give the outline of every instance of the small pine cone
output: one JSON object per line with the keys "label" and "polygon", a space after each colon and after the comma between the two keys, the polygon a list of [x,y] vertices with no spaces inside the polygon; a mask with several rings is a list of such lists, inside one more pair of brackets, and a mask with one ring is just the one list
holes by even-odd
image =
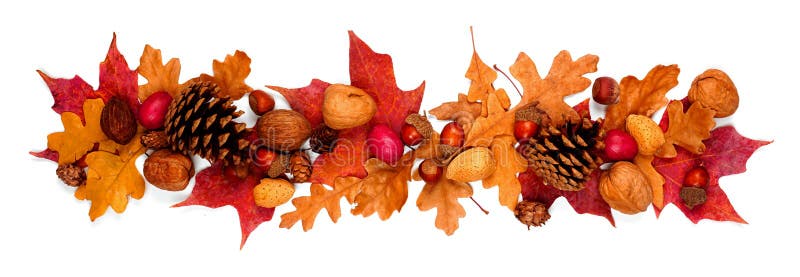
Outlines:
{"label": "small pine cone", "polygon": [[300,183],[307,182],[311,175],[312,171],[312,167],[310,159],[308,155],[305,151],[295,151],[292,155],[289,161],[289,166],[290,172],[293,176],[292,181],[294,183]]}
{"label": "small pine cone", "polygon": [[70,186],[77,187],[85,184],[86,180],[86,172],[80,167],[73,164],[66,165],[59,165],[56,171],[57,176],[66,184]]}
{"label": "small pine cone", "polygon": [[705,189],[697,187],[682,187],[679,195],[689,209],[693,209],[694,207],[705,203],[707,199],[707,195]]}
{"label": "small pine cone", "polygon": [[289,164],[290,156],[286,154],[279,154],[271,164],[269,170],[268,168],[267,175],[271,178],[275,178],[282,175],[287,172]]}
{"label": "small pine cone", "polygon": [[405,118],[405,123],[409,124],[415,127],[419,133],[423,136],[423,138],[427,139],[431,138],[434,131],[432,126],[430,122],[424,116],[417,114],[410,114]]}
{"label": "small pine cone", "polygon": [[312,131],[309,141],[312,151],[316,153],[321,154],[329,152],[334,149],[338,138],[338,131],[333,129],[323,124]]}
{"label": "small pine cone", "polygon": [[545,224],[550,217],[547,207],[543,203],[532,201],[523,200],[517,204],[514,213],[517,219],[522,223],[528,226],[529,231],[531,226],[539,227]]}
{"label": "small pine cone", "polygon": [[141,139],[141,144],[150,149],[159,149],[168,147],[170,145],[166,133],[162,130],[151,130],[146,132],[141,136],[140,141]]}

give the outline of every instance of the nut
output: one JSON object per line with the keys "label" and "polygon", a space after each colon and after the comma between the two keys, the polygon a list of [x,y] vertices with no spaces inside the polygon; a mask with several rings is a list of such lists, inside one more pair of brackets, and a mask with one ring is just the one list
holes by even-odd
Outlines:
{"label": "nut", "polygon": [[599,190],[602,197],[609,205],[612,208],[626,214],[633,214],[645,211],[653,199],[653,193],[646,177],[639,167],[627,161],[623,161],[613,164],[609,170],[602,173],[599,182]]}
{"label": "nut", "polygon": [[145,161],[143,168],[143,174],[148,182],[161,189],[169,191],[179,191],[184,190],[195,173],[191,159],[185,155],[166,149],[161,149],[151,154]]}
{"label": "nut", "polygon": [[473,147],[457,155],[449,164],[446,171],[446,177],[449,179],[462,182],[470,182],[484,179],[494,173],[496,166],[495,160],[491,151],[485,147]]}
{"label": "nut", "polygon": [[606,105],[615,104],[619,102],[620,91],[619,86],[616,80],[610,77],[600,77],[595,80],[592,89],[592,95],[594,101],[600,104]]}
{"label": "nut", "polygon": [[101,113],[100,124],[102,130],[107,137],[119,144],[127,144],[135,136],[138,127],[136,121],[136,119],[130,107],[123,101],[113,96],[106,104]]}
{"label": "nut", "polygon": [[248,98],[250,107],[252,111],[256,114],[260,116],[274,109],[275,101],[273,97],[262,90],[254,90],[249,94]]}
{"label": "nut", "polygon": [[697,206],[704,204],[706,202],[707,198],[706,190],[702,188],[696,187],[682,187],[679,194],[680,197],[684,202],[688,209],[692,209]]}
{"label": "nut", "polygon": [[289,152],[288,151],[298,150],[309,137],[311,133],[311,126],[307,119],[301,114],[292,110],[273,110],[260,117],[257,123],[256,128],[259,137],[265,139],[265,145],[274,150]]}
{"label": "nut", "polygon": [[295,189],[293,185],[287,181],[282,179],[274,179],[266,178],[261,180],[261,182],[253,188],[253,194],[256,205],[266,208],[272,208],[287,203],[292,197],[295,191]]}
{"label": "nut", "polygon": [[626,128],[629,134],[636,140],[638,148],[640,154],[645,155],[653,155],[665,142],[665,138],[662,130],[653,120],[645,116],[632,114],[628,116],[626,120]]}
{"label": "nut", "polygon": [[373,98],[364,91],[356,87],[342,84],[332,84],[325,90],[323,106],[322,109],[323,119],[326,125],[333,129],[339,130],[351,128],[363,125],[371,120],[377,110],[376,104]]}
{"label": "nut", "polygon": [[688,93],[689,100],[692,102],[698,102],[701,106],[709,108],[716,112],[715,117],[720,118],[730,116],[737,110],[739,103],[739,97],[737,89],[727,74],[722,71],[715,69],[709,69],[696,77],[693,81]]}

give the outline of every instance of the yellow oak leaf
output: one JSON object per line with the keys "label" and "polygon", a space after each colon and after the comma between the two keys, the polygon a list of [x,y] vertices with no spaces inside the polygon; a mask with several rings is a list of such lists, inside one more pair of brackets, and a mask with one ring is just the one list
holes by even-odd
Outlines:
{"label": "yellow oak leaf", "polygon": [[96,143],[99,143],[99,150],[110,152],[114,152],[119,145],[106,137],[99,124],[104,104],[102,99],[89,99],[84,102],[83,106],[83,110],[86,121],[85,125],[77,114],[70,112],[66,112],[62,113],[61,118],[64,128],[64,132],[51,133],[48,137],[48,149],[51,149],[59,153],[59,159],[58,163],[61,165],[70,164],[76,161],[93,149]]}
{"label": "yellow oak leaf", "polygon": [[518,173],[526,171],[527,167],[527,161],[518,153],[514,147],[516,141],[513,136],[499,136],[494,138],[490,146],[495,160],[497,164],[495,172],[491,175],[483,180],[483,187],[487,189],[498,185],[499,203],[513,211],[516,207],[521,191],[521,184],[517,178]]}
{"label": "yellow oak leaf", "polygon": [[139,86],[138,96],[140,101],[144,101],[151,95],[156,92],[163,91],[169,93],[174,99],[180,95],[182,86],[179,83],[179,78],[181,67],[180,61],[176,58],[170,59],[166,64],[162,64],[162,59],[161,50],[154,48],[147,44],[140,59],[140,64],[136,71],[149,82]]}
{"label": "yellow oak leaf", "polygon": [[290,228],[298,221],[302,221],[303,230],[307,231],[312,228],[316,217],[323,208],[326,209],[329,216],[335,224],[341,216],[340,198],[345,197],[349,203],[353,204],[356,194],[360,191],[362,183],[360,178],[354,177],[337,177],[334,182],[334,190],[327,190],[324,185],[316,183],[310,185],[310,196],[297,197],[291,201],[297,210],[281,215],[280,228]]}
{"label": "yellow oak leaf", "polygon": [[710,130],[714,128],[716,124],[714,120],[715,111],[697,104],[692,104],[685,114],[683,110],[683,105],[681,101],[673,101],[668,104],[666,112],[669,119],[669,126],[667,132],[665,132],[665,142],[655,155],[662,158],[672,158],[677,156],[677,152],[674,146],[675,144],[695,154],[700,154],[704,152],[706,148],[702,141],[711,137]]}
{"label": "yellow oak leaf", "polygon": [[559,126],[567,120],[579,120],[579,115],[569,105],[564,102],[564,97],[583,91],[590,86],[592,81],[582,76],[588,73],[596,72],[599,58],[594,55],[586,55],[574,61],[568,51],[561,51],[554,59],[548,74],[544,79],[541,78],[533,61],[524,53],[520,53],[517,59],[510,69],[511,74],[520,82],[523,88],[523,97],[516,107],[522,107],[534,101],[539,101],[538,107],[546,112],[555,126]]}
{"label": "yellow oak leaf", "polygon": [[408,182],[411,177],[411,168],[413,165],[414,156],[412,151],[404,155],[398,162],[398,166],[392,166],[374,158],[370,159],[365,162],[365,167],[368,174],[361,182],[361,190],[354,198],[356,206],[351,212],[355,215],[361,215],[367,217],[376,212],[381,220],[385,220],[389,218],[394,211],[400,211],[407,199],[408,195]]}
{"label": "yellow oak leaf", "polygon": [[503,108],[502,103],[498,98],[496,94],[490,94],[486,102],[488,113],[486,117],[481,117],[476,119],[466,136],[465,146],[479,146],[488,147],[491,143],[495,136],[513,136],[513,127],[515,119],[515,113],[512,111],[508,111]]}
{"label": "yellow oak leaf", "polygon": [[668,100],[665,96],[667,92],[678,84],[677,78],[681,70],[675,65],[665,66],[660,64],[649,71],[647,75],[641,81],[633,76],[627,76],[620,81],[620,99],[618,103],[610,105],[607,108],[605,121],[603,127],[605,130],[618,129],[624,128],[625,119],[631,114],[637,114],[649,117],[662,107],[667,104]]}
{"label": "yellow oak leaf", "polygon": [[216,83],[220,89],[216,97],[228,97],[233,100],[237,100],[247,93],[251,92],[253,89],[244,82],[251,70],[250,67],[251,60],[244,51],[237,51],[232,55],[227,55],[223,62],[216,60],[213,61],[213,76],[204,74],[192,80],[209,81]]}
{"label": "yellow oak leaf", "polygon": [[[435,226],[439,229],[443,230],[447,235],[452,235],[459,226],[458,219],[466,216],[466,212],[463,207],[459,203],[457,199],[471,197],[473,193],[473,189],[469,184],[451,180],[442,176],[436,183],[426,183],[417,199],[416,204],[421,211],[426,211],[436,207],[437,213],[435,221]],[[419,179],[417,174],[414,179]]]}
{"label": "yellow oak leaf", "polygon": [[88,200],[92,202],[89,212],[90,219],[93,221],[104,214],[109,206],[117,213],[122,213],[125,209],[128,202],[128,196],[138,199],[142,198],[145,188],[144,179],[135,166],[135,160],[147,150],[140,142],[141,131],[130,143],[119,148],[119,155],[103,151],[96,151],[88,154],[86,160],[88,168],[86,185],[78,188],[75,192],[75,197],[80,200]]}

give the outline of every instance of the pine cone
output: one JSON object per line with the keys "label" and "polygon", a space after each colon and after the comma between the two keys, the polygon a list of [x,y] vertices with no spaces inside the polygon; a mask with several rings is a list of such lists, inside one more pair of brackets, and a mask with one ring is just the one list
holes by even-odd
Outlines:
{"label": "pine cone", "polygon": [[85,184],[87,176],[85,171],[80,167],[73,164],[66,165],[59,165],[56,171],[57,176],[66,184],[70,186],[77,187]]}
{"label": "pine cone", "polygon": [[578,126],[569,122],[561,129],[550,126],[543,128],[537,136],[530,139],[528,144],[522,146],[521,152],[529,162],[529,166],[533,167],[537,175],[542,178],[545,184],[566,191],[577,191],[583,189],[592,172],[598,168],[602,161],[596,154],[596,149],[601,145],[600,132],[601,121],[593,122],[587,118],[583,118]]}
{"label": "pine cone", "polygon": [[324,124],[323,124],[311,132],[310,141],[311,150],[316,153],[321,154],[329,152],[335,147],[338,137],[338,131],[333,129],[329,127]]}
{"label": "pine cone", "polygon": [[532,201],[523,200],[517,204],[514,213],[517,219],[522,223],[528,226],[529,231],[531,226],[539,227],[545,224],[550,217],[547,207],[543,203]]}
{"label": "pine cone", "polygon": [[151,130],[146,132],[141,136],[140,140],[142,145],[150,149],[159,149],[168,147],[170,144],[167,137],[166,133],[162,130]]}
{"label": "pine cone", "polygon": [[307,182],[311,175],[312,171],[312,167],[310,159],[308,155],[305,151],[295,151],[292,155],[289,161],[289,166],[290,172],[293,176],[292,181],[294,183],[300,183]]}
{"label": "pine cone", "polygon": [[244,138],[246,127],[245,123],[239,123],[232,121],[244,113],[238,110],[229,98],[214,98],[219,89],[215,84],[208,82],[199,82],[190,84],[186,87],[180,98],[176,99],[170,106],[166,116],[165,132],[173,150],[188,155],[196,154],[212,162],[219,160],[224,161],[226,165],[240,165],[250,163],[249,149],[250,142]]}

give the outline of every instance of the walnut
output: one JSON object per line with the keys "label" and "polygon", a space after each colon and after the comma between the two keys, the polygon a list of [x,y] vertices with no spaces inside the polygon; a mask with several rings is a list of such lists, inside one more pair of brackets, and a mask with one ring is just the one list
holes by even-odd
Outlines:
{"label": "walnut", "polygon": [[364,91],[356,87],[342,84],[332,84],[325,90],[323,106],[322,109],[323,119],[326,125],[335,130],[347,129],[359,126],[369,122],[377,111],[377,106],[373,98]]}
{"label": "walnut", "polygon": [[696,77],[692,83],[688,95],[690,101],[699,103],[704,107],[710,108],[716,112],[715,118],[723,118],[731,115],[737,110],[739,103],[739,97],[737,89],[727,74],[722,71],[715,69],[709,69]]}
{"label": "walnut", "polygon": [[145,161],[143,169],[143,174],[148,182],[159,188],[169,191],[179,191],[185,189],[194,174],[194,170],[192,162],[190,158],[182,154],[166,149],[161,149],[151,154]]}
{"label": "walnut", "polygon": [[261,116],[257,122],[256,129],[260,138],[264,139],[266,146],[274,150],[281,151],[291,151],[299,149],[310,136],[312,131],[310,122],[301,114],[292,110],[273,110]]}
{"label": "walnut", "polygon": [[639,167],[627,161],[621,161],[612,165],[610,169],[602,174],[600,178],[599,185],[600,194],[610,207],[623,213],[629,214],[633,214],[645,211],[653,199],[653,193],[646,177]]}

